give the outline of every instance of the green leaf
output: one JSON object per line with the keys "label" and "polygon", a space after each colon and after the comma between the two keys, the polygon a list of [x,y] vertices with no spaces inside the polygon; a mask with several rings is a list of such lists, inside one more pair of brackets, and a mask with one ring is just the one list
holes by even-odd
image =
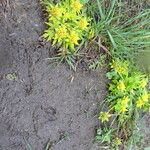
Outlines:
{"label": "green leaf", "polygon": [[115,8],[115,6],[116,0],[113,0],[111,6],[106,20],[109,20],[111,15],[112,15]]}
{"label": "green leaf", "polygon": [[107,30],[108,35],[112,44],[114,48],[117,48],[117,46],[111,33]]}
{"label": "green leaf", "polygon": [[112,71],[113,72],[108,72],[106,75],[107,78],[110,79],[112,79],[115,75],[116,77],[116,72]]}
{"label": "green leaf", "polygon": [[106,19],[105,18],[102,8],[101,4],[99,0],[97,0],[97,4],[98,6],[99,12],[101,19],[102,20]]}
{"label": "green leaf", "polygon": [[98,135],[98,136],[95,137],[97,141],[99,141],[103,138],[102,137]]}
{"label": "green leaf", "polygon": [[97,135],[101,135],[102,133],[102,129],[100,127],[97,131]]}

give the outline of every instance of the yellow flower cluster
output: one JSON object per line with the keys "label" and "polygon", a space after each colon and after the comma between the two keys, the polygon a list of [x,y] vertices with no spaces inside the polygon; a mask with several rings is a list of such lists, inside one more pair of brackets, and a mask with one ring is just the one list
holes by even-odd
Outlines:
{"label": "yellow flower cluster", "polygon": [[142,79],[140,82],[140,86],[141,88],[145,88],[147,84],[148,80],[147,82],[147,79]]}
{"label": "yellow flower cluster", "polygon": [[79,37],[79,35],[74,31],[73,31],[70,33],[69,40],[72,44],[78,45]]}
{"label": "yellow flower cluster", "polygon": [[84,17],[82,18],[81,19],[78,23],[78,25],[82,30],[86,29],[89,23],[88,24],[87,18]]}
{"label": "yellow flower cluster", "polygon": [[[110,116],[109,112],[115,116],[110,122],[106,124],[106,129],[105,128],[106,132],[103,132],[106,133],[111,132],[111,136],[109,141],[108,144],[112,143],[111,144],[118,149],[120,145],[124,144],[124,137],[120,133],[124,132],[125,133],[123,130],[132,132],[133,128],[129,127],[128,126],[128,122],[136,123],[135,122],[137,113],[142,111],[137,111],[138,109],[142,109],[145,111],[150,111],[150,94],[146,87],[148,83],[148,78],[141,72],[136,69],[133,68],[135,67],[130,66],[129,62],[117,59],[112,61],[111,66],[112,69],[107,74],[108,79],[112,80],[110,81],[108,89],[109,89],[109,93],[106,99],[105,103],[107,103],[108,108],[109,108],[107,112],[101,112],[99,116],[99,121],[100,119],[102,123],[103,122],[109,121]],[[107,126],[107,125],[107,124],[111,126]],[[107,130],[106,130],[108,128],[108,132]],[[101,134],[104,135],[103,133]]]}
{"label": "yellow flower cluster", "polygon": [[140,108],[144,106],[149,100],[149,96],[146,90],[138,99],[136,102],[137,109],[138,108]]}
{"label": "yellow flower cluster", "polygon": [[117,146],[121,145],[122,143],[121,139],[117,137],[113,140],[113,144],[115,144]]}
{"label": "yellow flower cluster", "polygon": [[55,38],[58,39],[62,39],[67,37],[68,36],[66,27],[64,26],[60,26],[56,29]]}
{"label": "yellow flower cluster", "polygon": [[55,6],[51,5],[49,9],[48,7],[48,11],[49,11],[51,16],[56,17],[60,17],[62,15],[62,11],[60,7],[57,5],[53,5]]}
{"label": "yellow flower cluster", "polygon": [[129,63],[126,61],[122,61],[118,59],[114,60],[113,60],[111,64],[111,68],[113,68],[116,72],[120,74],[124,74],[128,73],[128,69]]}
{"label": "yellow flower cluster", "polygon": [[77,12],[79,12],[83,6],[80,2],[79,0],[72,0],[71,5],[72,9]]}
{"label": "yellow flower cluster", "polygon": [[43,36],[49,41],[53,41],[53,44],[57,43],[63,47],[61,48],[70,49],[75,49],[75,45],[76,47],[82,40],[87,33],[88,35],[89,29],[89,20],[83,12],[82,13],[83,6],[80,2],[79,0],[62,0],[61,2],[55,5],[56,4],[51,4],[47,6],[47,11],[49,14],[48,23],[47,21],[48,28],[45,32]]}
{"label": "yellow flower cluster", "polygon": [[124,97],[121,99],[119,99],[118,98],[117,103],[115,106],[115,110],[121,113],[124,113],[128,111],[128,107],[129,99],[128,97]]}
{"label": "yellow flower cluster", "polygon": [[114,109],[115,112],[119,113],[120,119],[124,116],[122,115],[127,115],[132,112],[137,108],[142,108],[145,110],[149,110],[150,108],[150,100],[149,102],[150,95],[147,90],[146,87],[148,80],[145,75],[140,72],[136,70],[134,71],[129,68],[129,62],[120,60],[118,59],[116,59],[112,61],[111,66],[112,70],[108,74],[108,79],[109,77],[112,81],[109,85],[109,89],[110,95],[108,96],[109,101],[111,102],[109,107],[111,108],[109,109]]}
{"label": "yellow flower cluster", "polygon": [[118,84],[117,82],[117,89],[122,92],[125,90],[125,85],[123,81],[122,80],[119,80]]}

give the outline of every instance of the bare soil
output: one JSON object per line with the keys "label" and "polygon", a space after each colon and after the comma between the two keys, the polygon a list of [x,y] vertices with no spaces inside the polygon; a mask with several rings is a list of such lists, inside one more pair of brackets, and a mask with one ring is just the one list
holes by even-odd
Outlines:
{"label": "bare soil", "polygon": [[[93,143],[95,128],[99,123],[96,117],[99,102],[103,100],[106,92],[106,80],[105,75],[106,71],[102,69],[96,72],[87,71],[82,67],[75,72],[69,69],[66,65],[62,64],[58,66],[46,63],[48,62],[44,59],[49,58],[52,48],[49,43],[43,43],[40,37],[44,29],[42,11],[39,0],[0,0],[0,150],[28,150],[30,145],[33,150],[44,150],[44,148],[49,141],[51,150],[96,150]],[[6,75],[15,73],[15,79],[9,80]]]}

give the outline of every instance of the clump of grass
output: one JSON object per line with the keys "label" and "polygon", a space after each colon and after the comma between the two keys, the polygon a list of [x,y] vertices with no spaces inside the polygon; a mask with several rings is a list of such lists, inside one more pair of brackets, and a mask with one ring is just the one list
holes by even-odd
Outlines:
{"label": "clump of grass", "polygon": [[87,8],[88,15],[92,16],[93,18],[93,26],[95,33],[96,38],[100,45],[107,47],[110,51],[113,57],[128,58],[132,58],[133,60],[133,55],[137,52],[150,47],[150,29],[149,31],[150,23],[149,21],[150,17],[150,9],[147,9],[141,12],[139,12],[133,16],[129,16],[128,14],[129,14],[128,10],[124,9],[124,5],[122,1],[116,0],[91,0],[87,5],[88,10]]}

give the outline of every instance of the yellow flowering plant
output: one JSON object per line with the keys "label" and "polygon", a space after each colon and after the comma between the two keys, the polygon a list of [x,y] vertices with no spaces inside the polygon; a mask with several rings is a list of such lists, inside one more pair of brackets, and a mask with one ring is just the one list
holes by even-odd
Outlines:
{"label": "yellow flowering plant", "polygon": [[110,82],[108,86],[109,93],[107,96],[104,104],[106,104],[107,102],[108,110],[107,112],[105,107],[105,112],[101,111],[98,117],[101,122],[111,130],[114,129],[114,130],[111,134],[112,139],[109,141],[115,141],[111,143],[110,142],[106,144],[109,145],[113,147],[118,147],[122,145],[126,145],[127,144],[127,140],[131,137],[136,127],[136,122],[139,117],[141,114],[141,112],[150,110],[150,96],[149,92],[147,88],[148,80],[147,76],[135,68],[129,61],[117,59],[114,59],[110,64],[110,70],[107,74],[108,79],[110,79]]}
{"label": "yellow flowering plant", "polygon": [[100,121],[104,122],[107,121],[105,122],[109,121],[109,119],[111,116],[112,115],[107,112],[100,112],[99,116],[99,120],[102,120]]}
{"label": "yellow flowering plant", "polygon": [[57,45],[59,48],[59,55],[60,57],[62,53],[63,54],[63,58],[65,55],[67,58],[68,54],[69,56],[73,55],[77,53],[77,47],[81,46],[81,44],[85,42],[87,38],[88,38],[91,31],[91,19],[87,17],[86,13],[85,15],[84,7],[86,7],[79,1],[81,0],[62,0],[56,4],[48,2],[44,4],[46,4],[46,11],[48,15],[48,18],[46,24],[47,24],[47,28],[44,32],[43,38],[44,37],[48,41],[52,42],[53,45]]}

